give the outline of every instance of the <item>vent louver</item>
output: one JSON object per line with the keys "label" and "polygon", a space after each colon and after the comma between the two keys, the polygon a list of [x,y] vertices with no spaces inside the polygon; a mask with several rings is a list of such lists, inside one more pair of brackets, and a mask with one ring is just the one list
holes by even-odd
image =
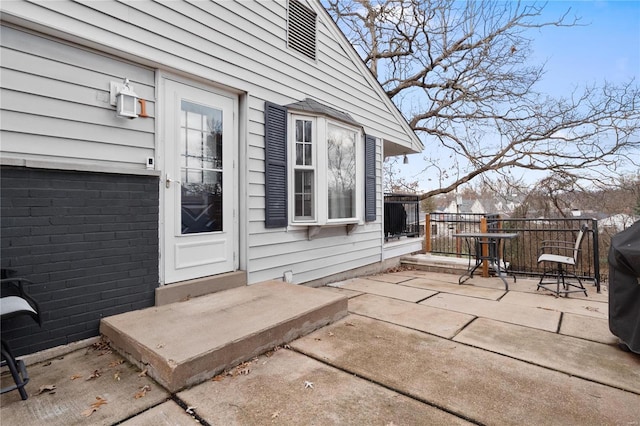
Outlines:
{"label": "vent louver", "polygon": [[316,60],[316,14],[297,0],[289,0],[288,23],[288,43],[289,47],[313,60]]}

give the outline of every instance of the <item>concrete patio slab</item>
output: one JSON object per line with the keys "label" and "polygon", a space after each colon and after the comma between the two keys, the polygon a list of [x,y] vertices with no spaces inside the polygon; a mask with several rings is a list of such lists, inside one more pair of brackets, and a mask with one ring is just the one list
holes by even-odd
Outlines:
{"label": "concrete patio slab", "polygon": [[[504,282],[494,276],[486,278],[482,277],[479,273],[475,273],[473,278],[469,278],[461,286],[467,288],[479,288],[492,289],[498,291],[506,292]],[[402,273],[418,278],[425,278],[432,281],[454,284],[459,286],[459,277],[466,269],[457,274],[432,272],[416,270],[409,270]],[[514,281],[513,276],[509,275],[507,279],[510,291],[514,291],[535,292],[537,281],[526,277],[519,277]]]}
{"label": "concrete patio slab", "polygon": [[569,313],[564,313],[562,319],[559,333],[566,335],[602,343],[607,344],[617,344],[619,339],[610,332],[609,327],[608,319],[597,318]]}
{"label": "concrete patio slab", "polygon": [[433,281],[437,281],[455,284],[458,284],[458,280],[459,274],[446,273],[440,272],[431,272],[419,270],[411,269],[401,271],[392,273],[389,275],[393,275],[406,276],[416,278],[427,278]]}
{"label": "concrete patio slab", "polygon": [[440,309],[422,305],[374,295],[362,295],[349,301],[349,311],[356,314],[373,318],[447,338],[453,337],[467,324],[475,318],[475,316]]}
{"label": "concrete patio slab", "polygon": [[351,298],[364,294],[363,292],[359,291],[351,290],[338,287],[322,286],[324,287],[318,287],[319,290],[332,292],[338,294],[340,294],[346,297]]}
{"label": "concrete patio slab", "polygon": [[171,392],[199,383],[226,369],[343,317],[347,314],[347,300],[344,296],[307,287],[289,284],[279,281],[268,281],[257,284],[194,298],[184,302],[170,304],[122,314],[106,318],[101,321],[100,332],[110,340],[113,346],[134,364],[148,369],[149,375]]}
{"label": "concrete patio slab", "polygon": [[586,298],[563,298],[556,297],[552,294],[538,292],[538,294],[512,291],[503,297],[502,303],[534,308],[539,308],[547,310],[567,312],[581,315],[604,319],[608,319],[608,305],[605,303]]}
{"label": "concrete patio slab", "polygon": [[[112,351],[106,346],[98,349],[92,347],[81,349],[45,362],[29,366],[28,372],[31,379],[26,387],[29,397],[26,401],[22,401],[17,391],[2,394],[1,399],[0,417],[2,425],[45,425],[49,426],[92,425],[110,425],[126,419],[167,399],[170,395],[147,376],[141,375],[139,369],[124,361],[121,356]],[[12,383],[11,376],[6,377],[3,373],[2,386]],[[50,388],[55,385],[55,389],[38,393],[41,388]]]}
{"label": "concrete patio slab", "polygon": [[329,285],[335,287],[363,292],[413,302],[417,302],[436,294],[436,292],[428,290],[414,288],[401,285],[388,283],[360,278],[351,279]]}
{"label": "concrete patio slab", "polygon": [[396,273],[382,273],[384,274],[379,274],[368,276],[366,278],[373,281],[378,281],[391,283],[396,284],[405,282],[411,280],[413,277]]}
{"label": "concrete patio slab", "polygon": [[[531,363],[596,382],[621,388],[640,395],[640,357],[620,350],[615,346],[601,344],[582,339],[557,334],[483,318],[479,318],[467,327],[452,340],[492,351],[498,351],[502,354]],[[640,416],[640,400],[636,411]]]}
{"label": "concrete patio slab", "polygon": [[344,370],[405,394],[466,419],[482,424],[554,424],[563,425],[616,424],[633,425],[640,417],[640,395],[613,388],[460,343],[390,324],[350,314],[345,319],[293,342],[291,346],[296,350]]}
{"label": "concrete patio slab", "polygon": [[504,298],[500,301],[496,301],[444,293],[440,293],[420,303],[425,305],[492,319],[554,332],[557,331],[560,318],[560,312],[535,307],[510,304],[504,302]]}
{"label": "concrete patio slab", "polygon": [[169,400],[138,415],[120,424],[122,426],[165,426],[188,425],[198,424],[193,417],[186,413],[184,409],[179,406],[176,402]]}
{"label": "concrete patio slab", "polygon": [[424,278],[415,278],[402,283],[402,285],[431,290],[435,291],[487,299],[492,300],[497,300],[504,296],[507,290],[501,289],[494,289],[464,285],[460,285],[457,283],[451,283],[439,281],[435,281]]}
{"label": "concrete patio slab", "polygon": [[[287,424],[294,425],[353,425],[376,424],[384,425],[467,424],[464,420],[445,412],[369,382],[355,376],[289,350],[281,349],[268,357],[262,356],[243,366],[244,374],[222,376],[182,392],[177,395],[189,405],[193,405],[197,414],[210,424],[231,425]],[[321,332],[315,337],[330,340],[326,333]]]}

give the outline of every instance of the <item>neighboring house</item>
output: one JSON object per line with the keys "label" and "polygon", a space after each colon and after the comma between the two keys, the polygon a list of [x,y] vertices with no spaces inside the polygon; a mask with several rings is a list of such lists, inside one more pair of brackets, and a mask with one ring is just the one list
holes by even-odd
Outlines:
{"label": "neighboring house", "polygon": [[[443,208],[431,213],[430,234],[432,236],[450,235],[456,228],[456,224],[460,219],[464,220],[466,215],[480,215],[486,213],[484,205],[477,199],[462,199],[460,205],[454,198],[448,205]],[[421,217],[421,230],[424,231],[425,219]],[[466,219],[471,220],[471,217],[466,217]]]}
{"label": "neighboring house", "polygon": [[444,208],[444,213],[477,214],[482,214],[487,213],[482,203],[477,199],[469,200],[471,199],[463,199],[461,204],[458,207],[456,199],[452,201]]}
{"label": "neighboring house", "polygon": [[639,218],[631,215],[625,214],[616,214],[599,220],[598,225],[600,230],[603,230],[607,228],[615,232],[619,232],[631,226],[635,221],[639,220]]}
{"label": "neighboring house", "polygon": [[[34,282],[27,289],[40,302],[45,322],[42,329],[17,322],[6,332],[16,354],[32,352],[98,335],[99,318],[154,305],[158,288],[239,271],[248,285],[275,278],[316,285],[360,270],[382,268],[386,259],[420,249],[420,239],[386,252],[383,234],[382,162],[384,157],[421,152],[423,145],[317,0],[220,1],[128,2],[112,1],[2,2],[1,55],[2,266]],[[138,118],[117,117],[113,96],[121,91],[125,78],[141,100]]]}

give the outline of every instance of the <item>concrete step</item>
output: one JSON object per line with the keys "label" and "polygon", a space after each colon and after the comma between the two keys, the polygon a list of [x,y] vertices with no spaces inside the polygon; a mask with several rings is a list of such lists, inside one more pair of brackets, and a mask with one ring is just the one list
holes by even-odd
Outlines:
{"label": "concrete step", "polygon": [[142,369],[147,369],[147,374],[172,393],[204,381],[226,370],[280,345],[284,344],[347,315],[347,298],[339,294],[277,281],[268,281],[262,283],[232,289],[175,303],[130,312],[101,319],[100,333],[108,338],[115,349],[128,360]]}
{"label": "concrete step", "polygon": [[155,305],[160,306],[171,303],[183,301],[193,298],[217,292],[245,286],[247,285],[246,271],[236,271],[232,272],[210,276],[161,286],[155,289]]}
{"label": "concrete step", "polygon": [[410,266],[415,269],[430,272],[439,272],[451,274],[460,274],[468,269],[469,263],[468,257],[453,257],[433,255],[428,253],[426,254],[417,254],[401,257],[401,265]]}

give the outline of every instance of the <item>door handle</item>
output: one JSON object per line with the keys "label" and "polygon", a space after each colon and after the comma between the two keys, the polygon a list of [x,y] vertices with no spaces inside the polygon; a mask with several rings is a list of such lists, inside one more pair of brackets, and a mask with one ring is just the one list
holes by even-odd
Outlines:
{"label": "door handle", "polygon": [[182,182],[178,180],[173,179],[172,180],[168,174],[166,175],[165,186],[168,190],[169,189],[172,182],[179,184],[183,183]]}

